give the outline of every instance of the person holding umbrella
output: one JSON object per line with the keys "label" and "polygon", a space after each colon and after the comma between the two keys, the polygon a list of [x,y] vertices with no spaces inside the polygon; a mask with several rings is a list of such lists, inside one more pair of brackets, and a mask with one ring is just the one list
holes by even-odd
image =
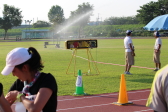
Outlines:
{"label": "person holding umbrella", "polygon": [[156,31],[154,32],[154,36],[156,39],[155,43],[154,48],[153,60],[155,64],[155,68],[154,71],[158,71],[161,67],[160,56],[161,51],[160,51],[162,44],[161,38],[159,37],[159,33],[160,32]]}

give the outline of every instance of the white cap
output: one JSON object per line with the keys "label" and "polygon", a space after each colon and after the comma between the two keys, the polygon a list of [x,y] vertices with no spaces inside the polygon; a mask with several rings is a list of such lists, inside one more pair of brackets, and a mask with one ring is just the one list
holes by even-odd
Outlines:
{"label": "white cap", "polygon": [[30,55],[27,48],[23,48],[19,47],[21,48],[16,48],[11,51],[7,54],[6,61],[6,65],[4,69],[2,70],[1,74],[4,75],[9,75],[13,70],[15,66],[21,64],[25,62],[31,58],[31,53]]}

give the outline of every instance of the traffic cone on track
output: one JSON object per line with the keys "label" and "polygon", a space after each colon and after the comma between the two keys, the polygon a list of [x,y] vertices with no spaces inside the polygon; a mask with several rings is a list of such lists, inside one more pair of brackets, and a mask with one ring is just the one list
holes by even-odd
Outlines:
{"label": "traffic cone on track", "polygon": [[73,94],[78,95],[85,95],[87,93],[84,93],[84,91],[82,79],[82,75],[81,70],[78,70],[78,74],[76,82],[76,92]]}
{"label": "traffic cone on track", "polygon": [[126,86],[124,74],[121,74],[121,78],[120,85],[119,95],[118,102],[114,102],[113,104],[121,106],[126,105],[130,105],[134,103],[132,102],[128,102],[128,98],[126,88]]}

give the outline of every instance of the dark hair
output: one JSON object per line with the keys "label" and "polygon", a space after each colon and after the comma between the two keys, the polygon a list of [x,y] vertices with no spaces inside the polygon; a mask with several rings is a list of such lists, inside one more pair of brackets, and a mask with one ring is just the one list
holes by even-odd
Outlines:
{"label": "dark hair", "polygon": [[44,67],[41,61],[41,57],[37,50],[35,48],[31,47],[29,47],[28,50],[29,54],[33,55],[32,56],[30,59],[23,63],[16,66],[14,66],[20,69],[24,66],[22,65],[28,64],[29,66],[30,71],[41,71]]}
{"label": "dark hair", "polygon": [[128,36],[132,33],[130,32],[128,32],[127,35]]}

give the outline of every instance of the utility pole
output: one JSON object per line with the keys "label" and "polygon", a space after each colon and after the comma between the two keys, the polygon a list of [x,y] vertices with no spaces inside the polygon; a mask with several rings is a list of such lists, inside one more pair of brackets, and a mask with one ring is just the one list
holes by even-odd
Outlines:
{"label": "utility pole", "polygon": [[98,15],[97,22],[96,22],[99,26],[99,12]]}

